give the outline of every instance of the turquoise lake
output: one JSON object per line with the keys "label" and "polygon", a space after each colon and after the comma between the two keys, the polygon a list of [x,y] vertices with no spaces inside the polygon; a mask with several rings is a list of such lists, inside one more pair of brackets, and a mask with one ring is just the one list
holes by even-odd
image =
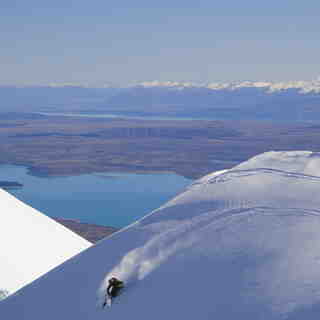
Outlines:
{"label": "turquoise lake", "polygon": [[78,220],[82,222],[97,224],[121,228],[128,225],[162,205],[184,189],[193,181],[175,174],[143,174],[121,173],[101,173],[64,177],[37,177],[28,174],[27,168],[13,165],[2,165],[0,169],[0,181],[16,181],[23,184],[23,188],[8,191],[21,200],[51,217],[55,217]]}

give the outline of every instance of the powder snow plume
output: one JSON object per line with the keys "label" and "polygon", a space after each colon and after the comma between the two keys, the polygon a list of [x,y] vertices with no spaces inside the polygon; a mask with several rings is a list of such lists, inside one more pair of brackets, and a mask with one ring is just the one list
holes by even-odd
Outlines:
{"label": "powder snow plume", "polygon": [[[100,287],[98,295],[102,298],[105,294],[108,281],[111,277],[115,277],[126,283],[131,283],[142,280],[168,260],[171,256],[176,255],[179,251],[190,247],[199,240],[201,233],[201,229],[208,226],[215,219],[212,214],[206,213],[204,214],[183,222],[179,222],[173,221],[170,223],[171,227],[167,226],[167,231],[153,236],[144,246],[136,248],[128,252],[114,268],[106,275]],[[146,226],[147,229],[160,229],[162,228],[155,223]]]}

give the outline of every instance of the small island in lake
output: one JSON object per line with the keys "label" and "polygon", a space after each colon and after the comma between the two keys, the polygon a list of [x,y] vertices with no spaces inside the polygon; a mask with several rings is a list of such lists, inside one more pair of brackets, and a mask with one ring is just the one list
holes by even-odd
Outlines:
{"label": "small island in lake", "polygon": [[2,188],[6,190],[15,189],[23,187],[23,184],[13,181],[0,181],[0,188]]}

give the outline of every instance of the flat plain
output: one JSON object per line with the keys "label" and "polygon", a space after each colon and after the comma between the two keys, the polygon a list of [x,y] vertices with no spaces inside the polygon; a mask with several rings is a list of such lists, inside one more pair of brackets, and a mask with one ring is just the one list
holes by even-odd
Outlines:
{"label": "flat plain", "polygon": [[272,150],[276,151],[301,150],[320,151],[320,125],[312,123],[293,123],[283,124],[259,121],[221,121],[185,120],[139,120],[73,117],[36,115],[24,113],[7,113],[0,115],[0,164],[11,164],[27,166],[31,174],[48,176],[69,175],[98,172],[172,172],[191,178],[198,178],[213,171],[229,168],[255,155]]}

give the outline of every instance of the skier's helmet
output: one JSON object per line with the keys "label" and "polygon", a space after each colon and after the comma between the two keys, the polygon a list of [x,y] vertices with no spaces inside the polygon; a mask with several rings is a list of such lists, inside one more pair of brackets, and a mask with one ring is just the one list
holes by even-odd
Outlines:
{"label": "skier's helmet", "polygon": [[118,280],[114,277],[111,277],[109,280],[109,283],[114,283]]}

